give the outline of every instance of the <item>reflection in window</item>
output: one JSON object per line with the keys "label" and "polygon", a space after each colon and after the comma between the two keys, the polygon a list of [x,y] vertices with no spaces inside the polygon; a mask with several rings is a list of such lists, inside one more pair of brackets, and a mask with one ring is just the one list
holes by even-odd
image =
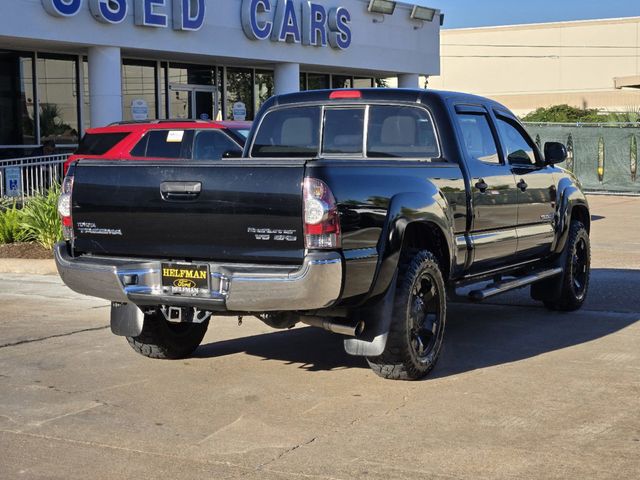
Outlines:
{"label": "reflection in window", "polygon": [[367,156],[377,158],[435,158],[440,156],[434,126],[428,113],[422,108],[399,106],[370,106],[367,142]]}
{"label": "reflection in window", "polygon": [[269,71],[261,71],[257,70],[255,73],[256,99],[256,112],[261,107],[264,102],[274,94],[274,76],[273,72]]}
{"label": "reflection in window", "polygon": [[83,111],[83,132],[86,132],[87,129],[91,128],[90,101],[89,73],[88,70],[88,58],[84,56],[82,65],[83,67],[83,79],[84,83],[82,113]]}
{"label": "reflection in window", "polygon": [[308,73],[307,76],[307,86],[308,90],[326,89],[330,88],[329,83],[329,75],[324,74]]}
{"label": "reflection in window", "polygon": [[326,154],[361,154],[363,146],[364,108],[330,108],[325,111],[323,146],[322,151]]}
{"label": "reflection in window", "polygon": [[353,81],[353,88],[370,88],[374,87],[374,81],[372,78],[364,77],[356,77]]}
{"label": "reflection in window", "polygon": [[223,133],[215,130],[201,130],[196,133],[193,150],[193,158],[196,160],[218,160],[222,158],[226,152],[234,152],[241,153],[242,149]]}
{"label": "reflection in window", "polygon": [[264,116],[253,145],[251,152],[252,157],[316,157],[318,150],[321,108],[315,107],[291,107],[270,111]]}
{"label": "reflection in window", "polygon": [[353,88],[353,78],[349,76],[333,75],[332,78],[332,88],[336,89],[347,88]]}
{"label": "reflection in window", "polygon": [[123,119],[128,121],[131,120],[144,120],[157,118],[156,101],[156,70],[154,62],[146,62],[140,61],[124,60],[122,67],[122,87]]}
{"label": "reflection in window", "polygon": [[510,122],[498,117],[497,122],[498,128],[500,132],[500,136],[507,150],[508,162],[513,165],[535,165],[536,161],[533,144],[523,136],[523,134]]}
{"label": "reflection in window", "polygon": [[33,61],[30,55],[21,55],[14,52],[0,51],[0,144],[7,145],[33,145],[37,143],[35,136],[34,107],[33,78]]}
{"label": "reflection in window", "polygon": [[57,144],[78,144],[78,117],[77,58],[58,55],[43,55],[38,57],[38,84],[40,115],[41,143],[51,141]]}
{"label": "reflection in window", "polygon": [[160,102],[158,114],[158,118],[165,119],[163,118],[168,118],[167,105],[167,97],[168,75],[168,69],[166,63],[162,62],[160,69],[160,94],[159,96]]}
{"label": "reflection in window", "polygon": [[458,114],[457,116],[459,125],[462,131],[465,148],[469,156],[484,163],[495,164],[500,164],[500,160],[497,149],[496,143],[486,115],[482,114]]}
{"label": "reflection in window", "polygon": [[251,120],[254,118],[253,97],[253,77],[251,69],[233,68],[227,68],[227,78],[226,86],[227,90],[226,113],[225,118],[228,120],[234,120],[233,109],[233,105],[238,102],[242,102],[245,106],[246,110],[246,116],[245,120]]}
{"label": "reflection in window", "polygon": [[210,86],[215,85],[216,73],[215,67],[205,66],[206,65],[179,64],[171,63],[169,70],[169,83],[174,84],[205,85]]}

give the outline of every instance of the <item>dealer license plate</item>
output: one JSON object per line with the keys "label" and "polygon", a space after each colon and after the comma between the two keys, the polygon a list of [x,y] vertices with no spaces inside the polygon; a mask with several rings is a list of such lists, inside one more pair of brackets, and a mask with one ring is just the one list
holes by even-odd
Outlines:
{"label": "dealer license plate", "polygon": [[194,296],[201,296],[210,293],[210,284],[209,265],[205,264],[162,263],[161,267],[162,273],[162,285],[164,291],[175,295]]}

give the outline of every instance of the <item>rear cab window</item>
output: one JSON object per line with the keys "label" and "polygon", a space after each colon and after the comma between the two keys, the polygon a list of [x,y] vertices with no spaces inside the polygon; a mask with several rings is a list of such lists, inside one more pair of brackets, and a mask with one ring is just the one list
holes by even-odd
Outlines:
{"label": "rear cab window", "polygon": [[128,136],[132,132],[114,132],[112,133],[88,133],[84,135],[75,153],[81,155],[103,155],[105,154]]}
{"label": "rear cab window", "polygon": [[255,136],[251,150],[251,157],[281,157],[300,158],[317,156],[319,148],[320,124],[322,110],[321,106],[301,107],[292,106],[268,112],[264,117]]}
{"label": "rear cab window", "polygon": [[341,104],[337,105],[299,106],[282,107],[266,113],[257,130],[250,153],[251,157],[332,157],[429,160],[440,159],[441,155],[438,139],[431,114],[424,107],[407,105]]}

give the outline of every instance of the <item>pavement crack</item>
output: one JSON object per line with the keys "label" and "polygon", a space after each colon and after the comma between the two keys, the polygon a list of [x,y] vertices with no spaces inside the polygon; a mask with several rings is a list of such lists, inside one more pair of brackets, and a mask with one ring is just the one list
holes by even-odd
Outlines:
{"label": "pavement crack", "polygon": [[296,450],[300,448],[311,444],[316,441],[318,437],[316,436],[309,440],[295,445],[285,450],[275,457],[270,460],[263,463],[257,466],[255,470],[260,470],[269,465],[279,460],[285,456]]}
{"label": "pavement crack", "polygon": [[32,339],[28,339],[10,343],[0,344],[0,349],[3,348],[44,341],[46,340],[74,335],[80,333],[104,330],[110,328],[109,326],[102,326],[100,327],[96,327],[77,330],[61,334],[56,334],[38,338]]}

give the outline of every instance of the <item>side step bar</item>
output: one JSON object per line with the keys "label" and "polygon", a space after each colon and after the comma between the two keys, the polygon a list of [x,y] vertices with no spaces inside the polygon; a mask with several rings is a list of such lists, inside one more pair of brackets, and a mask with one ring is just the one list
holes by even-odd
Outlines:
{"label": "side step bar", "polygon": [[469,293],[469,297],[475,301],[481,301],[499,294],[512,290],[524,287],[544,279],[558,275],[562,273],[562,268],[554,268],[535,272],[529,275],[504,282],[500,282],[489,284],[486,288],[479,290],[474,290]]}

